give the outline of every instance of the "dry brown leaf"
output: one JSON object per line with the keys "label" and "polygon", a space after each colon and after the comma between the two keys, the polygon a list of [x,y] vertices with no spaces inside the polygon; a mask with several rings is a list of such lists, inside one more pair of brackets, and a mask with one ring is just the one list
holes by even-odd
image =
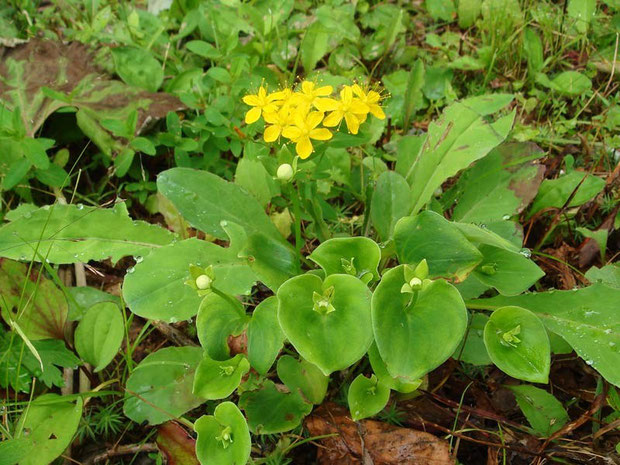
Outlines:
{"label": "dry brown leaf", "polygon": [[395,426],[382,422],[371,420],[353,421],[345,408],[332,403],[326,403],[317,409],[305,420],[305,425],[312,436],[338,434],[336,436],[321,440],[321,446],[318,451],[317,462],[323,465],[371,464],[376,465],[449,465],[454,464],[448,443],[428,433]]}

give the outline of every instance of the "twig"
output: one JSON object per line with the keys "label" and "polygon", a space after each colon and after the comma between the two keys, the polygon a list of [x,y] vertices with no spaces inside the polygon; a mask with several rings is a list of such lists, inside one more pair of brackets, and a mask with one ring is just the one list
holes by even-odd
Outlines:
{"label": "twig", "polygon": [[182,332],[176,328],[162,321],[153,321],[152,323],[155,328],[170,341],[179,346],[192,346],[197,347],[198,345],[191,339]]}
{"label": "twig", "polygon": [[159,449],[155,443],[147,443],[143,444],[138,444],[122,445],[91,457],[84,462],[84,465],[91,465],[102,462],[116,456],[135,454],[147,452],[157,452]]}

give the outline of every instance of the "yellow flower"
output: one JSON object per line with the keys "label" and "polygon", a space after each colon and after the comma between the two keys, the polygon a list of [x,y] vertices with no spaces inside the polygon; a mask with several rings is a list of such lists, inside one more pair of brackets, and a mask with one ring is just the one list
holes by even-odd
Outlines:
{"label": "yellow flower", "polygon": [[284,98],[284,92],[282,91],[268,94],[265,88],[261,86],[256,94],[249,94],[243,97],[243,102],[252,107],[246,114],[245,121],[247,124],[251,124],[257,121],[260,117],[262,113],[271,113],[277,111],[277,106],[275,102]]}
{"label": "yellow flower", "polygon": [[296,151],[300,158],[304,159],[309,157],[313,150],[311,139],[323,141],[331,139],[332,134],[327,128],[317,128],[323,119],[323,113],[319,112],[310,112],[306,115],[302,112],[298,111],[294,113],[293,124],[287,127],[282,131],[282,135],[287,138],[296,143]]}
{"label": "yellow flower", "polygon": [[293,103],[308,110],[313,106],[318,98],[329,96],[333,91],[333,87],[328,85],[320,87],[316,87],[314,83],[310,81],[303,81],[301,85],[301,91],[293,94],[292,99]]}
{"label": "yellow flower", "polygon": [[380,101],[381,97],[379,93],[371,90],[366,93],[363,90],[358,84],[353,84],[352,89],[353,93],[358,96],[359,99],[369,107],[369,111],[371,114],[379,119],[385,119],[385,114],[382,108],[378,103]]}
{"label": "yellow flower", "polygon": [[344,117],[348,130],[353,134],[357,134],[362,121],[364,121],[369,110],[369,106],[358,98],[353,97],[353,89],[349,86],[344,86],[340,93],[340,100],[336,100],[329,98],[325,98],[317,99],[315,106],[321,111],[332,111],[324,120],[323,125],[327,127],[334,127],[338,125]]}
{"label": "yellow flower", "polygon": [[268,113],[264,111],[263,115],[264,121],[270,125],[265,127],[263,138],[264,137],[265,142],[272,142],[278,139],[285,127],[291,124],[291,118],[288,106],[283,106],[280,110]]}

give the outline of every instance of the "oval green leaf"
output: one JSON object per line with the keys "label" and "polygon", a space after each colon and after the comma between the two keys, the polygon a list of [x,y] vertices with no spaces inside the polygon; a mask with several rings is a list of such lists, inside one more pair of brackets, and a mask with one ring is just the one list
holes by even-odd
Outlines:
{"label": "oval green leaf", "polygon": [[251,439],[245,418],[236,405],[231,402],[223,402],[217,406],[212,416],[203,415],[195,423],[194,428],[197,434],[196,449],[196,454],[201,464],[206,465],[245,465],[250,457],[251,449]]}
{"label": "oval green leaf", "polygon": [[192,394],[192,388],[196,369],[203,358],[203,350],[196,347],[167,347],[147,356],[133,371],[126,384],[126,393],[124,405],[124,412],[127,417],[138,423],[146,421],[153,426],[178,417],[190,410],[202,404],[204,400]]}
{"label": "oval green leaf", "polygon": [[381,383],[374,374],[369,379],[360,373],[351,384],[348,391],[348,404],[352,419],[356,421],[373,416],[381,411],[386,405],[389,400],[390,394],[390,389]]}
{"label": "oval green leaf", "polygon": [[199,309],[196,324],[198,339],[210,358],[222,361],[230,358],[230,353],[228,343],[228,337],[240,335],[247,323],[248,319],[243,306],[239,301],[229,296],[224,296],[212,293],[204,297]]}
{"label": "oval green leaf", "polygon": [[283,392],[277,389],[274,383],[269,380],[265,380],[262,387],[256,390],[246,392],[241,395],[238,405],[245,411],[250,429],[254,434],[274,434],[288,431],[298,426],[303,418],[311,412],[312,404],[305,401],[299,392]]}
{"label": "oval green leaf", "polygon": [[379,380],[381,384],[392,390],[402,393],[410,393],[416,390],[423,383],[423,378],[410,382],[404,381],[400,379],[392,377],[388,371],[384,361],[381,358],[377,348],[376,343],[373,342],[368,352],[369,360],[373,371]]}
{"label": "oval green leaf", "polygon": [[256,371],[262,375],[266,375],[273,364],[283,345],[285,337],[280,327],[277,317],[277,310],[278,302],[276,296],[271,296],[261,302],[254,310],[247,329],[248,345],[248,358],[251,365]]}
{"label": "oval green leaf", "polygon": [[306,399],[314,404],[321,404],[327,392],[329,381],[329,377],[324,375],[319,368],[305,360],[298,361],[293,356],[285,355],[279,358],[277,366],[277,372],[278,376],[287,387],[293,392],[300,391]]}
{"label": "oval green leaf", "polygon": [[370,301],[371,293],[363,282],[357,278],[349,275],[336,274],[327,277],[324,281],[311,273],[289,279],[278,289],[278,319],[284,333],[302,357],[320,368],[325,375],[348,367],[360,359],[366,352],[372,342],[372,329],[370,315]]}
{"label": "oval green leaf", "polygon": [[113,359],[120,349],[124,334],[124,321],[119,308],[116,304],[109,302],[101,302],[93,306],[87,311],[75,330],[75,348],[82,359],[94,366],[94,371],[98,372],[107,366]]}
{"label": "oval green leaf", "polygon": [[446,361],[453,353],[465,333],[467,322],[467,312],[463,301],[457,290],[450,284],[443,280],[430,282],[415,296],[409,293],[402,293],[401,289],[405,281],[403,264],[385,273],[372,298],[372,320],[375,339],[380,356],[385,363],[389,373],[400,381],[412,382],[420,378]]}
{"label": "oval green leaf", "polygon": [[238,354],[229,360],[223,361],[212,360],[207,354],[198,366],[194,379],[193,388],[193,394],[208,400],[224,399],[234,392],[239,385],[243,376],[249,371],[250,366],[246,357],[242,354]]}
{"label": "oval green leaf", "polygon": [[520,307],[510,306],[497,309],[491,316],[484,329],[484,342],[490,357],[494,364],[507,374],[515,378],[538,383],[547,383],[550,366],[550,345],[546,329],[538,317],[530,311]]}
{"label": "oval green leaf", "polygon": [[349,237],[347,238],[334,238],[322,243],[310,254],[308,258],[318,264],[324,271],[327,276],[334,274],[347,274],[358,277],[365,282],[375,279],[378,279],[379,275],[377,270],[381,256],[381,251],[378,245],[371,239],[364,237]]}

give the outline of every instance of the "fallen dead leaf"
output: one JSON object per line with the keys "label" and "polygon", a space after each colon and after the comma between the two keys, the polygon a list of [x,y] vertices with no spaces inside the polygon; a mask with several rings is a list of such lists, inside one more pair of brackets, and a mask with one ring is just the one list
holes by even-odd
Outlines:
{"label": "fallen dead leaf", "polygon": [[382,422],[371,420],[353,421],[345,408],[332,403],[326,403],[317,409],[305,420],[305,425],[312,436],[335,434],[339,435],[321,440],[321,446],[318,451],[317,462],[322,465],[347,465],[351,464],[378,465],[449,465],[454,464],[448,443],[428,433],[395,426]]}
{"label": "fallen dead leaf", "polygon": [[165,456],[167,460],[168,465],[200,465],[195,453],[195,439],[189,436],[185,430],[181,426],[176,423],[171,421],[163,424],[158,427],[158,435],[156,441],[158,447]]}

